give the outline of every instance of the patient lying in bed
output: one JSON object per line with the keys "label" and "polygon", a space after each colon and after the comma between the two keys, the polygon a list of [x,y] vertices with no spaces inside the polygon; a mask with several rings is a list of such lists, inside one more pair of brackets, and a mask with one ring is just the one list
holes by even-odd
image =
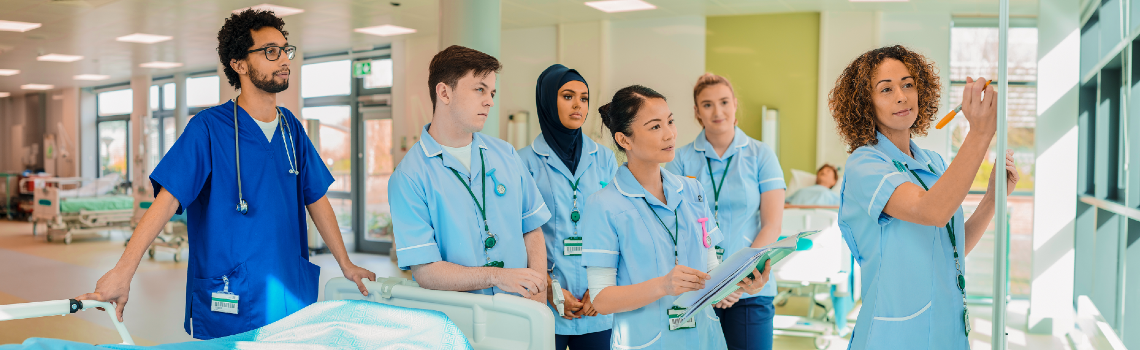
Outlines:
{"label": "patient lying in bed", "polygon": [[[226,337],[203,341],[167,344],[150,347],[122,345],[105,345],[97,346],[62,340],[38,338],[29,338],[23,344],[0,346],[0,350],[31,349],[166,349],[273,349],[296,348],[361,349],[426,349],[457,350],[472,348],[458,327],[441,312],[407,308],[357,300],[336,300],[316,303],[278,321],[258,329]],[[169,317],[159,315],[151,317]]]}

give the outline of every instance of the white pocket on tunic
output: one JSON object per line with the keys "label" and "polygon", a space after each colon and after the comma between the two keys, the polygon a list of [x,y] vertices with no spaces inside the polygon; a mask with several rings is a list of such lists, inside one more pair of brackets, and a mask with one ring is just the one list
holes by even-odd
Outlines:
{"label": "white pocket on tunic", "polygon": [[928,302],[924,307],[911,314],[895,317],[877,316],[872,319],[866,349],[918,349],[930,347],[929,340],[931,323],[929,310],[932,302]]}

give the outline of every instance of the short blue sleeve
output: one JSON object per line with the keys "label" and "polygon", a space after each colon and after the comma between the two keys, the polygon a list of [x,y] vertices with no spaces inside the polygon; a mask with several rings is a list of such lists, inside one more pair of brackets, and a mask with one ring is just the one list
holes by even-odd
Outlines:
{"label": "short blue sleeve", "polygon": [[611,221],[610,214],[602,200],[605,190],[592,194],[587,200],[585,208],[582,213],[581,230],[583,241],[582,265],[586,267],[596,267],[617,268],[620,254],[619,239],[615,227]]}
{"label": "short blue sleeve", "polygon": [[523,190],[521,194],[521,207],[523,211],[521,214],[522,222],[522,232],[525,234],[539,228],[548,221],[552,215],[546,205],[538,189],[534,179],[520,157],[516,154],[514,158],[518,163],[519,174]]}
{"label": "short blue sleeve", "polygon": [[760,143],[760,147],[758,157],[759,169],[757,173],[757,178],[760,194],[768,191],[787,188],[783,175],[783,171],[774,151],[767,144]]}
{"label": "short blue sleeve", "polygon": [[397,170],[390,178],[388,189],[398,264],[401,269],[408,269],[412,266],[441,261],[442,257],[437,243],[425,192],[418,182],[412,180],[404,172]]}
{"label": "short blue sleeve", "polygon": [[880,225],[884,225],[890,222],[893,218],[882,212],[887,202],[897,187],[909,181],[907,174],[899,171],[893,164],[891,160],[881,153],[868,146],[864,146],[852,153],[847,162],[845,178],[848,185],[844,185],[844,197],[859,205],[860,211],[877,220]]}
{"label": "short blue sleeve", "polygon": [[303,131],[298,120],[286,110],[285,118],[290,124],[290,129],[298,130],[296,154],[301,183],[301,191],[305,206],[311,204],[324,197],[330,186],[335,180],[309,138]]}
{"label": "short blue sleeve", "polygon": [[161,189],[165,189],[175,197],[180,204],[175,214],[182,214],[183,208],[196,200],[212,172],[212,160],[210,136],[206,121],[207,116],[201,116],[190,120],[183,133],[175,142],[150,175],[153,191],[156,198]]}

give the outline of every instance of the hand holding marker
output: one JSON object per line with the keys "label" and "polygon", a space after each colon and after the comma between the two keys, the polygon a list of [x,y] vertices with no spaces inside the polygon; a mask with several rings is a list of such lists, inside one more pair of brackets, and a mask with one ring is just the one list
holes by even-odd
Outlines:
{"label": "hand holding marker", "polygon": [[[941,129],[947,125],[956,115],[962,109],[962,105],[960,103],[955,109],[950,112],[936,124],[936,129]],[[983,87],[982,90],[983,92],[994,80],[988,80]]]}

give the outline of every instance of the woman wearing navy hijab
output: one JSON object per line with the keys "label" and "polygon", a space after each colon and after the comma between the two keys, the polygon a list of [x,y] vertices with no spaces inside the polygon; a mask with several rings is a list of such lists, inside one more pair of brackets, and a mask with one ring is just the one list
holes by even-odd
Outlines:
{"label": "woman wearing navy hijab", "polygon": [[[536,102],[542,134],[535,138],[533,144],[518,152],[524,164],[529,170],[552,215],[551,219],[541,227],[546,239],[550,287],[551,308],[562,318],[556,318],[556,349],[601,349],[609,347],[612,324],[612,315],[600,315],[594,310],[588,290],[587,276],[581,260],[582,238],[577,225],[587,197],[603,188],[615,175],[617,167],[613,152],[590,139],[581,130],[589,110],[589,91],[585,79],[576,71],[558,63],[547,68],[538,78],[536,90]],[[555,297],[564,300],[561,313],[555,305]]]}

